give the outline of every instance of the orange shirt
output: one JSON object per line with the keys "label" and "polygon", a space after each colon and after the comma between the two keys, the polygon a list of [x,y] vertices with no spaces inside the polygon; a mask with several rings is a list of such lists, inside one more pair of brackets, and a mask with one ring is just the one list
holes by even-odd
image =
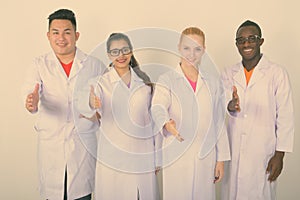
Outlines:
{"label": "orange shirt", "polygon": [[67,64],[60,62],[67,76],[68,78],[70,73],[70,72],[73,62],[72,60],[71,62]]}
{"label": "orange shirt", "polygon": [[254,70],[254,69],[253,67],[250,71],[246,71],[248,70],[244,67],[244,70],[247,86],[249,82],[251,77]]}

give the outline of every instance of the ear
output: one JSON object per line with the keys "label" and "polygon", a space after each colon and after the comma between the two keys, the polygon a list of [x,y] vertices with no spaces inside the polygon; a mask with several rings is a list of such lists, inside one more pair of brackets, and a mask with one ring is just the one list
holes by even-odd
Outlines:
{"label": "ear", "polygon": [[203,49],[201,57],[202,56],[205,54],[206,50],[206,46],[203,46]]}
{"label": "ear", "polygon": [[261,38],[259,45],[261,46],[264,42],[264,38]]}
{"label": "ear", "polygon": [[77,32],[75,34],[75,40],[77,41],[79,38],[80,34],[81,33]]}
{"label": "ear", "polygon": [[46,35],[48,39],[49,41],[50,39],[50,32],[48,31]]}

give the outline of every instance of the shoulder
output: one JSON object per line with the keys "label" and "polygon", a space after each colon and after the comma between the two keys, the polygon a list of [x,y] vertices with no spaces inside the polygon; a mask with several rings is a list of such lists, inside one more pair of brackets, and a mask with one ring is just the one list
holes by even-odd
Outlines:
{"label": "shoulder", "polygon": [[49,52],[38,56],[33,59],[33,64],[37,66],[53,65],[56,61],[57,60],[56,57],[55,57],[53,52]]}
{"label": "shoulder", "polygon": [[175,71],[177,70],[172,69],[170,70],[166,72],[165,72],[159,76],[159,80],[169,80],[169,81],[177,79],[179,76],[178,72]]}
{"label": "shoulder", "polygon": [[225,67],[221,72],[221,77],[222,79],[226,79],[230,78],[235,74],[241,69],[241,62],[237,62],[239,63],[236,63],[230,66]]}
{"label": "shoulder", "polygon": [[270,71],[267,73],[274,74],[274,76],[287,75],[287,71],[282,65],[272,61],[265,56],[264,56],[262,60],[262,64],[264,68],[265,67],[267,71]]}

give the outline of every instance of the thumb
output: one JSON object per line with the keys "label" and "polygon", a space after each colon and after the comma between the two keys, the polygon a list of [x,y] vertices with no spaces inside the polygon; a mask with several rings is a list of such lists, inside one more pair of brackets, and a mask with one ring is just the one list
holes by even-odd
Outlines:
{"label": "thumb", "polygon": [[38,94],[39,89],[39,85],[38,82],[35,86],[34,90],[33,91],[34,94]]}
{"label": "thumb", "polygon": [[236,86],[232,86],[233,94],[233,96],[237,96],[237,90]]}
{"label": "thumb", "polygon": [[267,174],[268,172],[269,174],[272,169],[272,166],[269,162],[266,170]]}
{"label": "thumb", "polygon": [[232,98],[238,100],[239,98],[237,91],[237,90],[236,86],[233,86],[232,89],[233,89]]}
{"label": "thumb", "polygon": [[235,94],[237,91],[237,89],[235,85],[231,87],[233,88],[232,89]]}
{"label": "thumb", "polygon": [[90,94],[95,95],[94,88],[95,87],[91,85],[90,88]]}
{"label": "thumb", "polygon": [[172,126],[176,127],[176,122],[172,119],[171,118],[169,122]]}

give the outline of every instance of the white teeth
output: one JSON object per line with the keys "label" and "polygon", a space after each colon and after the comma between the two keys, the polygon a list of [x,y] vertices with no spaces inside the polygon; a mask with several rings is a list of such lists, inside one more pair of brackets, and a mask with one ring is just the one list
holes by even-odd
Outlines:
{"label": "white teeth", "polygon": [[120,61],[125,61],[127,59],[117,59]]}
{"label": "white teeth", "polygon": [[244,49],[245,52],[249,52],[253,50],[251,49]]}

